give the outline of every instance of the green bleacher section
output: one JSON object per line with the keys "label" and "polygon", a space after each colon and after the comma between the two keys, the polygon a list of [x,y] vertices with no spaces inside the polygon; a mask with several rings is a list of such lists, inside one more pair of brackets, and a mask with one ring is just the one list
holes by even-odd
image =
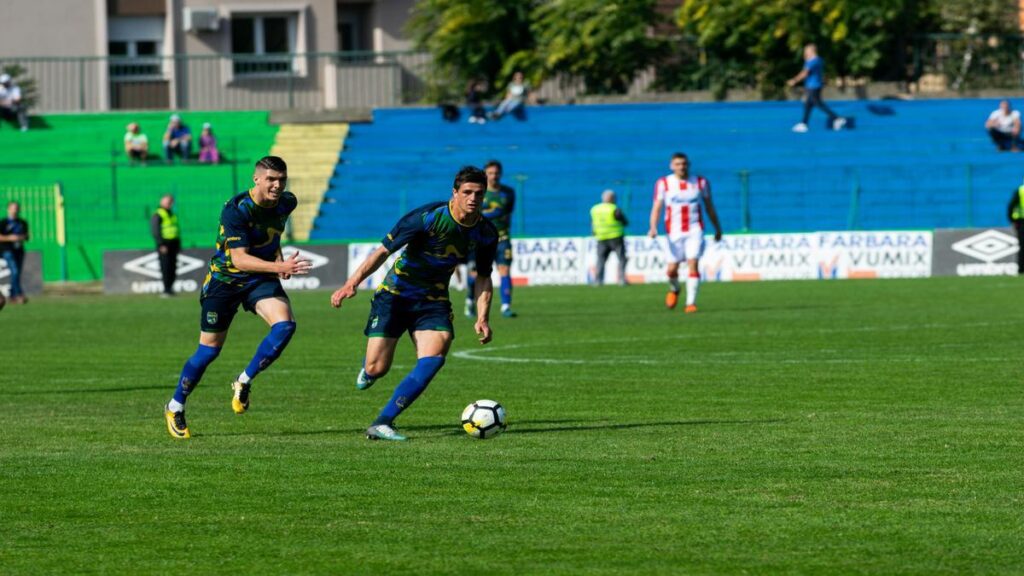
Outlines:
{"label": "green bleacher section", "polygon": [[[166,111],[98,114],[54,115],[33,118],[33,128],[23,134],[7,123],[0,125],[0,168],[5,176],[0,182],[0,201],[19,200],[26,204],[22,215],[40,232],[54,229],[53,187],[58,183],[63,193],[65,209],[66,248],[62,250],[51,233],[35,235],[28,249],[44,250],[44,281],[89,281],[102,279],[102,253],[106,250],[152,247],[148,221],[162,194],[169,192],[176,194],[184,247],[212,247],[216,236],[219,211],[225,200],[250,184],[252,163],[269,152],[278,128],[268,123],[268,112],[183,112],[180,117],[193,130],[193,153],[197,156],[199,135],[203,122],[211,122],[224,161],[216,166],[196,162],[165,164],[162,157],[162,136],[170,115]],[[123,153],[123,137],[129,122],[138,122],[149,140],[150,157],[146,165],[131,165]]]}

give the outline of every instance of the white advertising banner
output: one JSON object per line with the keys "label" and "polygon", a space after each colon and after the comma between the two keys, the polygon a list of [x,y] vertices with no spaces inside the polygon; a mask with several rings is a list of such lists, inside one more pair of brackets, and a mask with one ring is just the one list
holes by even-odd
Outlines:
{"label": "white advertising banner", "polygon": [[932,271],[932,232],[916,231],[900,232],[872,231],[868,232],[824,232],[818,234],[818,257],[820,277],[825,279],[836,278],[870,278],[929,277]]}
{"label": "white advertising banner", "polygon": [[[719,243],[708,235],[700,266],[704,281],[747,281],[770,280],[919,277],[930,276],[932,271],[933,234],[929,231],[866,231],[862,232],[813,232],[809,233],[725,235]],[[512,277],[515,285],[593,284],[596,274],[597,242],[588,236],[535,239],[513,239]],[[663,235],[653,239],[644,236],[626,237],[627,279],[630,283],[664,283],[668,259],[667,240]],[[348,266],[350,275],[379,244],[349,244]],[[612,254],[605,265],[605,284],[619,282],[618,256]],[[362,287],[375,287],[382,279],[396,256],[392,256]],[[461,286],[463,282],[460,277],[454,277],[453,286]]]}

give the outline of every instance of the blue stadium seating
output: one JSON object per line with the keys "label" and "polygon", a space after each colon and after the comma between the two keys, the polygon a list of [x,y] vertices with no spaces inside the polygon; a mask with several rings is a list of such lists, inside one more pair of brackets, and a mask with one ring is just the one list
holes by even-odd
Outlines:
{"label": "blue stadium seating", "polygon": [[630,233],[646,232],[653,182],[666,172],[670,154],[677,150],[689,154],[695,171],[710,179],[725,231],[773,232],[860,229],[923,229],[1004,224],[1006,204],[1014,188],[1022,182],[1024,155],[996,152],[982,126],[997,100],[966,99],[921,101],[832,101],[835,111],[855,118],[856,129],[838,132],[826,131],[824,114],[816,110],[807,135],[789,131],[801,113],[799,102],[556,106],[530,108],[525,122],[509,118],[481,126],[463,121],[445,122],[436,108],[376,110],[373,123],[353,125],[312,233],[314,239],[379,239],[402,213],[426,202],[447,198],[457,167],[497,158],[505,164],[505,180],[520,192],[512,233],[521,236],[589,235],[589,208],[606,188],[615,189],[632,222]]}

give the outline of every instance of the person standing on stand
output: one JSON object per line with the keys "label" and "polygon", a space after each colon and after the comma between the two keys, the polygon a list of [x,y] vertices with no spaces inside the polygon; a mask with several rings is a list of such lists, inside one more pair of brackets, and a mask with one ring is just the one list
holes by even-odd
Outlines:
{"label": "person standing on stand", "polygon": [[177,257],[181,249],[180,232],[177,215],[173,213],[174,195],[166,194],[161,198],[159,206],[151,218],[151,232],[157,246],[163,285],[163,292],[161,296],[165,298],[174,296],[174,284],[176,279]]}

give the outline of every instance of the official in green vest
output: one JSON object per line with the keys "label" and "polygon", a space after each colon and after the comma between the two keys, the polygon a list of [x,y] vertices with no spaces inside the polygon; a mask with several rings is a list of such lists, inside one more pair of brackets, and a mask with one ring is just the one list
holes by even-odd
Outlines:
{"label": "official in green vest", "polygon": [[[1024,239],[1024,185],[1020,185],[1014,192],[1011,198],[1008,208],[1008,217],[1016,232],[1018,239],[1018,244],[1023,244],[1022,239]],[[1017,255],[1018,269],[1018,274],[1024,274],[1024,249],[1018,249]]]}
{"label": "official in green vest", "polygon": [[619,265],[619,285],[626,285],[626,266],[627,260],[624,240],[626,227],[628,223],[626,216],[616,204],[616,197],[613,190],[605,190],[602,194],[602,202],[591,208],[592,229],[597,242],[597,265],[595,279],[596,285],[603,285],[605,265],[609,254],[613,252],[617,254]]}
{"label": "official in green vest", "polygon": [[163,290],[162,297],[170,297],[174,295],[174,285],[176,278],[177,258],[181,247],[180,232],[177,215],[173,212],[174,198],[170,193],[161,198],[159,207],[154,213],[151,219],[151,232],[157,247],[163,284]]}

